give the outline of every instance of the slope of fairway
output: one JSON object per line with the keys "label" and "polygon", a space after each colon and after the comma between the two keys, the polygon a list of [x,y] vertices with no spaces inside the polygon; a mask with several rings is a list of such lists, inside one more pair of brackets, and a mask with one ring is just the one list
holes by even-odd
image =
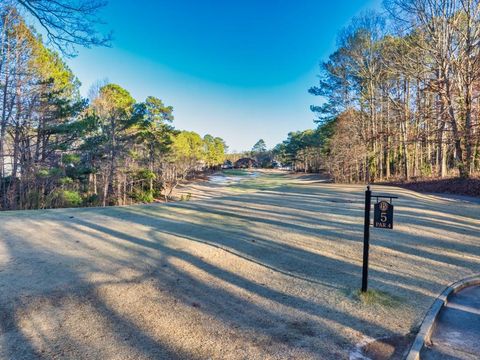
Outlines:
{"label": "slope of fairway", "polygon": [[356,294],[361,282],[363,214],[363,186],[326,184],[312,178],[269,172],[234,183],[220,184],[196,184],[190,188],[193,201],[126,207],[0,213],[0,359],[61,358],[90,359],[149,359],[154,358],[177,359],[347,359],[351,349],[366,336],[373,337],[404,335],[415,329],[436,295],[450,282],[480,272],[480,205],[472,201],[417,194],[406,189],[374,187],[373,191],[392,192],[401,197],[395,204],[395,230],[372,229],[370,287],[376,290],[370,301],[361,301]]}

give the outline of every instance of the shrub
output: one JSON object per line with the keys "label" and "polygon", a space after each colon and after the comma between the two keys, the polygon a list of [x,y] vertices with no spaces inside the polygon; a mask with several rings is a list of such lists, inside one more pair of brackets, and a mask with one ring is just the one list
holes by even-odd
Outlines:
{"label": "shrub", "polygon": [[143,190],[137,190],[133,192],[132,197],[135,201],[139,202],[150,203],[154,201],[154,192],[149,190],[141,191]]}
{"label": "shrub", "polygon": [[45,207],[49,208],[62,207],[75,207],[79,206],[83,204],[83,200],[80,194],[76,191],[64,190],[57,189],[47,196],[45,204]]}
{"label": "shrub", "polygon": [[75,191],[63,190],[62,193],[63,199],[66,204],[66,206],[72,206],[74,207],[79,206],[83,203],[83,199],[79,193]]}

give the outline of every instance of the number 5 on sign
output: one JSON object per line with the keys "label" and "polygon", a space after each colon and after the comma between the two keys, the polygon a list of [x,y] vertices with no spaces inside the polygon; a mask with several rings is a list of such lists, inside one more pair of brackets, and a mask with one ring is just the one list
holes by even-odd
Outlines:
{"label": "number 5 on sign", "polygon": [[394,206],[386,201],[380,201],[374,205],[374,227],[378,228],[393,229],[393,212]]}

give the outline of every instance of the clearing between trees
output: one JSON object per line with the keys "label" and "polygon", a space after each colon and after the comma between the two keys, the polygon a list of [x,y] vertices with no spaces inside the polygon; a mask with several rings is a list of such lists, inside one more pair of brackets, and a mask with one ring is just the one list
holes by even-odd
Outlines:
{"label": "clearing between trees", "polygon": [[263,170],[253,175],[236,174],[235,181],[198,182],[183,190],[190,201],[121,207],[10,212],[0,212],[0,358],[149,359],[153,358],[184,359],[348,359],[350,351],[366,337],[399,337],[415,330],[434,298],[449,282],[480,272],[480,213],[478,203],[473,200],[420,194],[401,188],[373,186],[373,191],[396,193],[394,231],[372,229],[370,261],[370,288],[375,290],[369,298],[359,298],[357,291],[361,282],[363,209],[363,186],[329,184],[313,176],[304,176]]}

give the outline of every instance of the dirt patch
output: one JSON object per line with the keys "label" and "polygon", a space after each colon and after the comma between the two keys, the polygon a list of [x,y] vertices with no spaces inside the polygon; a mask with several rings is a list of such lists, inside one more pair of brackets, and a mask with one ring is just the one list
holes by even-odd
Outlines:
{"label": "dirt patch", "polygon": [[416,336],[412,334],[408,334],[404,336],[396,336],[385,338],[379,339],[367,344],[363,350],[365,356],[372,360],[403,360],[413,341]]}

